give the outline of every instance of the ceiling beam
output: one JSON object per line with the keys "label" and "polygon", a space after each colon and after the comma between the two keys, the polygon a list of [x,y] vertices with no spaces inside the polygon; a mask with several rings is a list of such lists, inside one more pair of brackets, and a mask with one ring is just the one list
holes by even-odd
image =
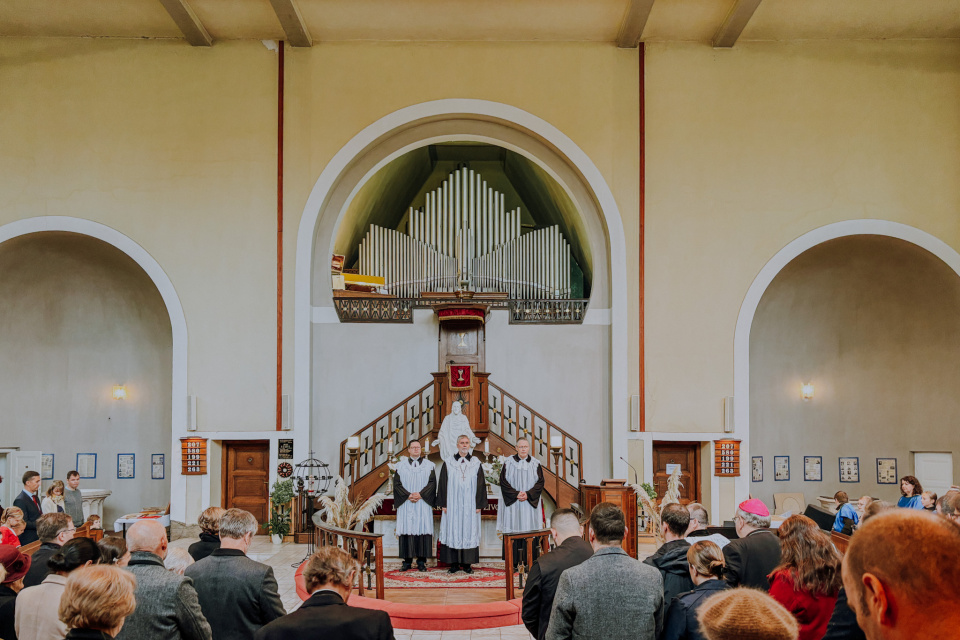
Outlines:
{"label": "ceiling beam", "polygon": [[274,10],[286,35],[287,42],[293,47],[311,47],[313,42],[306,24],[301,14],[296,0],[269,0]]}
{"label": "ceiling beam", "polygon": [[635,48],[639,45],[642,34],[654,4],[655,0],[629,0],[629,5],[620,26],[617,41],[617,48]]}
{"label": "ceiling beam", "polygon": [[761,0],[737,0],[733,7],[713,39],[713,48],[732,48],[760,4]]}
{"label": "ceiling beam", "polygon": [[211,37],[186,0],[159,0],[190,44],[194,46],[211,46],[213,41]]}

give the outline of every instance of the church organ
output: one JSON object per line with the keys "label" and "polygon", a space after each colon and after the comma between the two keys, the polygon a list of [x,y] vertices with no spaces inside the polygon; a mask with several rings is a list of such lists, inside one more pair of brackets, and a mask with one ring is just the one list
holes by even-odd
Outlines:
{"label": "church organ", "polygon": [[521,234],[521,213],[519,208],[505,211],[504,195],[489,186],[478,173],[465,166],[453,171],[438,188],[427,194],[423,209],[409,209],[406,233],[371,225],[359,248],[359,273],[384,278],[387,293],[405,298],[415,298],[426,292],[448,292],[468,290],[480,293],[506,293],[510,299],[566,299],[571,297],[571,248],[557,225]]}

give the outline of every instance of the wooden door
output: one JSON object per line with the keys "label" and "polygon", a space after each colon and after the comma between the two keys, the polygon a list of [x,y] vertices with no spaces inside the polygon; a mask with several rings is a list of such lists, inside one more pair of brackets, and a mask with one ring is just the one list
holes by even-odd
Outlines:
{"label": "wooden door", "polygon": [[679,463],[681,471],[680,480],[682,484],[680,488],[681,504],[688,504],[692,502],[700,502],[701,496],[700,444],[695,442],[664,442],[654,441],[652,453],[653,461],[653,480],[658,502],[662,499],[667,490],[667,481],[675,466]]}
{"label": "wooden door", "polygon": [[224,441],[223,485],[224,507],[244,509],[252,513],[259,523],[264,524],[269,518],[269,441]]}

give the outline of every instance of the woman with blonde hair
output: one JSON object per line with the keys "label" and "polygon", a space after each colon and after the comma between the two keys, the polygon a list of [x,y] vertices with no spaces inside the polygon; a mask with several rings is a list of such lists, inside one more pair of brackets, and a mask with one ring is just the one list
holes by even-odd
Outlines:
{"label": "woman with blonde hair", "polygon": [[46,494],[41,503],[41,508],[42,514],[65,512],[64,491],[65,484],[60,480],[54,480],[48,488]]}
{"label": "woman with blonde hair", "polygon": [[778,532],[781,546],[781,563],[770,575],[770,595],[792,613],[799,624],[799,640],[818,640],[822,638],[835,608],[839,590],[842,585],[840,572],[842,559],[827,534],[822,531],[812,519],[802,515],[792,515],[781,524]]}
{"label": "woman with blonde hair", "polygon": [[9,545],[16,547],[20,547],[19,535],[22,534],[26,527],[23,511],[17,507],[9,507],[4,510],[0,516],[0,544]]}
{"label": "woman with blonde hair", "polygon": [[215,550],[220,548],[219,527],[220,520],[227,511],[220,507],[209,507],[203,511],[198,519],[198,524],[201,528],[200,541],[191,544],[188,549],[189,554],[193,557],[194,561],[198,561],[208,556]]}
{"label": "woman with blonde hair", "polygon": [[136,606],[135,596],[136,578],[129,572],[110,565],[94,565],[74,571],[67,580],[58,610],[59,618],[70,629],[64,639],[69,640],[89,639],[112,640],[122,629],[125,618],[133,612]]}
{"label": "woman with blonde hair", "polygon": [[695,586],[694,590],[680,594],[670,603],[666,615],[662,640],[703,640],[697,618],[697,612],[699,608],[708,597],[727,588],[727,584],[722,578],[723,570],[725,565],[722,550],[716,543],[708,540],[701,540],[691,545],[686,553],[690,577]]}

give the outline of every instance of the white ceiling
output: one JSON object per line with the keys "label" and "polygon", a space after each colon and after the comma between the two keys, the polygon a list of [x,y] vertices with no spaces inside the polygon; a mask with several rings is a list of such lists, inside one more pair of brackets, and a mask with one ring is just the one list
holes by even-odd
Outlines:
{"label": "white ceiling", "polygon": [[[300,11],[315,42],[370,40],[409,41],[577,41],[614,42],[631,0],[298,0]],[[960,0],[762,0],[739,40],[960,38]],[[0,36],[183,38],[182,33],[158,0],[3,0],[0,4]],[[687,41],[710,42],[737,0],[655,0],[642,36],[644,41]],[[186,0],[213,39],[283,39],[284,33],[269,0]]]}

